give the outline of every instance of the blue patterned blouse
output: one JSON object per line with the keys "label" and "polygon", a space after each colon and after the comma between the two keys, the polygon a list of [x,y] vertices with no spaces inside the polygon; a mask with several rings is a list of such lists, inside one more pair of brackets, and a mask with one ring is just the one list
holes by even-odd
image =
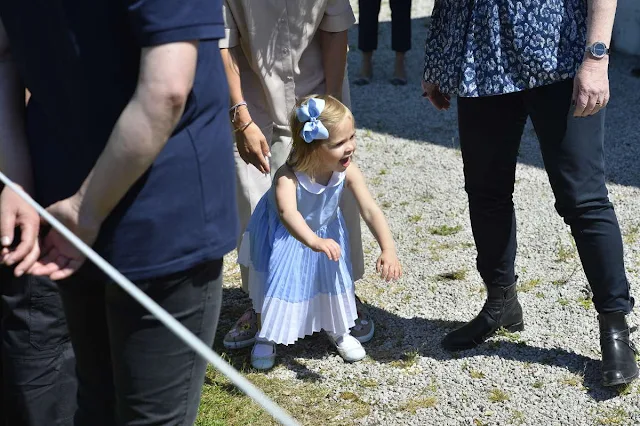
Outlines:
{"label": "blue patterned blouse", "polygon": [[587,0],[435,0],[429,34],[426,38],[424,80],[439,85],[444,93],[466,97],[486,96],[516,92],[561,81],[574,76],[584,56],[586,41]]}

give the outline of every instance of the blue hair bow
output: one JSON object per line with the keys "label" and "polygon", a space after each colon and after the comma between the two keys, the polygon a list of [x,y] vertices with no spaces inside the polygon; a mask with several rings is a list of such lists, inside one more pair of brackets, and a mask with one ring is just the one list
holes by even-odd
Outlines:
{"label": "blue hair bow", "polygon": [[297,118],[301,123],[305,123],[300,133],[305,142],[310,143],[314,140],[319,139],[328,139],[330,133],[318,118],[324,109],[325,103],[324,99],[312,98],[302,105],[296,110]]}

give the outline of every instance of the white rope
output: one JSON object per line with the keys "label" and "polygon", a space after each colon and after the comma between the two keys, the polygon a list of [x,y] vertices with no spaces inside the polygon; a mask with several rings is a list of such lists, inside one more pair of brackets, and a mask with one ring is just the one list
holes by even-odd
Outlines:
{"label": "white rope", "polygon": [[192,333],[148,296],[107,262],[61,223],[44,209],[19,187],[0,171],[0,179],[3,183],[14,191],[25,201],[30,205],[54,228],[82,252],[88,258],[167,327],[172,332],[229,379],[232,383],[261,406],[278,421],[284,426],[297,426],[298,424],[293,418],[227,363],[208,346]]}

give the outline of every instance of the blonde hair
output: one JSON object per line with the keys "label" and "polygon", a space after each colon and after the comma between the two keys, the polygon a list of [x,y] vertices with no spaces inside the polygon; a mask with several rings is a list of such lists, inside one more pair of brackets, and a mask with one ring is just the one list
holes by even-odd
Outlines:
{"label": "blonde hair", "polygon": [[[290,128],[292,132],[292,148],[286,163],[287,165],[312,177],[321,164],[316,151],[325,143],[330,140],[335,129],[346,117],[350,117],[353,121],[353,116],[350,110],[336,98],[330,95],[318,95],[314,94],[302,98],[296,105],[290,116]],[[305,123],[300,122],[297,117],[296,110],[312,98],[321,99],[325,101],[325,107],[318,118],[329,132],[329,139],[324,139],[314,140],[309,143],[305,142],[301,135],[301,131]]]}

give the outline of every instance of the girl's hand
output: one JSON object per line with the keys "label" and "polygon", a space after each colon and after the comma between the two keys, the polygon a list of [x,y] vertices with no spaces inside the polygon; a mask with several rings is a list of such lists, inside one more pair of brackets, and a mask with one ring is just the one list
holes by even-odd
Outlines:
{"label": "girl's hand", "polygon": [[402,268],[399,260],[394,250],[383,250],[379,257],[377,261],[376,268],[376,272],[380,274],[381,278],[385,279],[387,282],[391,280],[397,280],[402,274]]}
{"label": "girl's hand", "polygon": [[327,239],[317,238],[317,240],[309,247],[313,250],[317,252],[324,252],[330,260],[338,261],[341,255],[341,250],[339,245],[332,239]]}

